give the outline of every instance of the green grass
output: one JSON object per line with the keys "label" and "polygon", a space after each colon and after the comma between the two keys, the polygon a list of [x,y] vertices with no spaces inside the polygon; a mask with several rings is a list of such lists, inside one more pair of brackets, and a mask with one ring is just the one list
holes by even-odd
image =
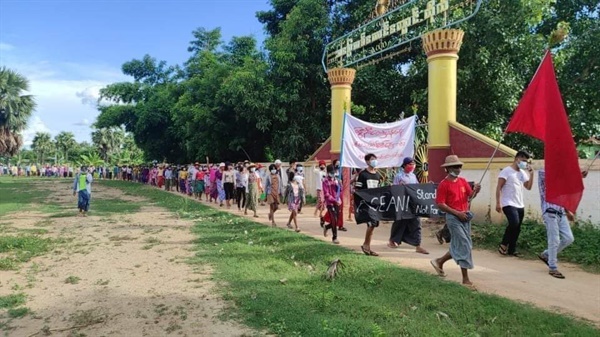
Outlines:
{"label": "green grass", "polygon": [[37,203],[41,203],[47,198],[51,191],[39,188],[41,182],[23,178],[21,179],[2,177],[0,180],[0,218],[12,212],[22,210],[27,211],[32,209],[27,204]]}
{"label": "green grass", "polygon": [[0,309],[8,309],[16,307],[24,304],[26,299],[26,298],[25,294],[20,293],[18,294],[13,294],[4,296],[0,296]]}
{"label": "green grass", "polygon": [[80,278],[76,276],[70,276],[66,278],[65,281],[66,284],[78,284],[81,279],[82,278]]}
{"label": "green grass", "polygon": [[[574,243],[559,254],[559,261],[570,262],[579,264],[587,270],[596,273],[600,273],[600,229],[596,228],[590,223],[578,222],[572,226],[572,231],[575,238]],[[547,240],[546,231],[544,225],[533,220],[525,220],[522,225],[518,243],[518,251],[526,257],[531,258],[538,258],[535,256],[545,250],[547,246]],[[496,251],[499,243],[503,236],[505,230],[505,226],[485,224],[474,224],[472,228],[473,240],[478,247],[482,247]]]}
{"label": "green grass", "polygon": [[50,239],[42,238],[38,236],[24,235],[18,236],[0,236],[0,253],[6,253],[7,256],[0,258],[0,270],[13,270],[17,269],[20,263],[27,262],[32,258],[44,254],[53,248],[53,241]]}
{"label": "green grass", "polygon": [[113,199],[95,198],[92,192],[92,199],[90,205],[90,215],[105,215],[119,213],[134,213],[140,210],[142,203],[138,203],[127,201],[120,199]]}
{"label": "green grass", "polygon": [[[598,336],[598,331],[584,322],[495,296],[473,292],[459,285],[422,272],[403,268],[379,259],[370,258],[343,248],[285,230],[268,227],[188,201],[181,197],[140,185],[117,182],[102,182],[105,186],[118,187],[125,191],[154,201],[157,205],[196,221],[193,231],[196,235],[197,255],[189,262],[202,268],[210,263],[214,271],[213,278],[218,281],[224,298],[233,302],[237,306],[228,313],[242,319],[249,325],[282,336],[549,336],[556,334],[563,336]],[[326,281],[323,277],[329,262],[338,257],[346,266],[334,281]]]}
{"label": "green grass", "polygon": [[31,313],[30,309],[26,307],[21,307],[19,308],[12,308],[8,310],[8,316],[11,318],[20,318],[25,316],[30,313]]}

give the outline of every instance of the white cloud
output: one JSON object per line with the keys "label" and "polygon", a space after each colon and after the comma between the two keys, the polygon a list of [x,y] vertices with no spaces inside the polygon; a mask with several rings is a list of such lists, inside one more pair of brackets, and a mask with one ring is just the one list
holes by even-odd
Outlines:
{"label": "white cloud", "polygon": [[7,43],[4,43],[0,42],[0,51],[10,51],[14,49],[16,48],[12,45]]}
{"label": "white cloud", "polygon": [[31,147],[32,142],[37,132],[47,132],[54,136],[54,132],[45,124],[39,116],[33,115],[30,119],[26,130],[22,132],[23,141],[25,147]]}
{"label": "white cloud", "polygon": [[19,72],[30,81],[30,94],[34,95],[37,105],[35,117],[30,120],[30,124],[26,132],[29,146],[36,131],[44,131],[55,130],[53,134],[62,131],[69,131],[74,133],[77,141],[90,141],[91,125],[95,120],[99,112],[96,107],[100,89],[108,84],[128,80],[126,76],[121,74],[120,69],[102,64],[94,64],[67,62],[57,62],[45,60],[30,60],[28,55],[19,55],[19,49],[12,47],[16,50],[9,53],[3,53],[0,59],[0,66],[6,66]]}

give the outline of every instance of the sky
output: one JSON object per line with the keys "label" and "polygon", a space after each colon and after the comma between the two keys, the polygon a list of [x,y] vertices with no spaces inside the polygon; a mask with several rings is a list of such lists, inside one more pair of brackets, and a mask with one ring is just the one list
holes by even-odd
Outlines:
{"label": "sky", "polygon": [[111,83],[131,80],[121,73],[121,64],[135,58],[140,59],[146,54],[170,64],[180,64],[188,58],[187,46],[192,39],[191,32],[200,26],[210,30],[221,26],[224,42],[235,36],[252,35],[262,43],[264,36],[263,28],[256,18],[255,12],[269,9],[268,0],[22,0],[0,0],[0,67],[5,66],[22,74],[30,81],[30,93],[36,97],[37,107],[23,135],[26,146],[30,145],[34,135],[39,131],[49,132],[54,136],[62,131],[72,131],[78,141],[90,141],[91,125],[98,114],[96,107],[99,89]]}

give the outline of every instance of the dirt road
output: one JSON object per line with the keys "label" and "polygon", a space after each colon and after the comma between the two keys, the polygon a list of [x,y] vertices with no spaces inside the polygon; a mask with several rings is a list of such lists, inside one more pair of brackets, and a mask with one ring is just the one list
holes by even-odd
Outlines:
{"label": "dirt road", "polygon": [[[588,320],[600,327],[600,275],[585,272],[578,266],[560,262],[560,270],[567,278],[562,280],[549,276],[547,268],[542,262],[511,257],[504,257],[485,250],[474,250],[475,269],[470,272],[470,277],[479,291],[494,294],[527,303],[552,311],[571,315]],[[433,274],[435,273],[429,262],[432,258],[441,256],[448,250],[448,244],[440,245],[434,237],[433,232],[438,227],[425,227],[423,231],[423,247],[429,251],[430,255],[416,254],[413,247],[403,244],[397,249],[387,248],[387,242],[390,232],[390,224],[383,224],[375,230],[371,248],[380,254],[380,258],[390,261],[404,267],[412,268]],[[341,245],[359,252],[364,239],[365,225],[347,224],[348,231],[338,234]],[[314,207],[305,209],[298,219],[302,234],[329,241],[330,237],[325,239],[317,218],[313,217]],[[445,266],[448,281],[461,282],[460,268],[450,260]],[[277,212],[275,218],[279,227],[284,228],[290,213],[285,209]],[[267,215],[269,210],[265,207],[261,207],[257,221],[268,225]],[[240,215],[236,207],[229,209],[213,204],[211,206]]]}
{"label": "dirt road", "polygon": [[[143,199],[123,195],[120,191],[95,184],[92,200],[106,199],[143,204],[139,211],[83,218],[78,217],[50,218],[48,213],[32,211],[10,214],[2,219],[5,232],[18,233],[23,230],[42,229],[48,232],[44,235],[65,241],[56,250],[22,265],[21,271],[0,271],[0,296],[24,292],[27,296],[26,305],[33,313],[20,319],[12,319],[3,329],[8,336],[43,336],[50,332],[55,336],[214,336],[256,336],[261,334],[234,322],[219,319],[225,304],[216,293],[210,277],[211,270],[198,265],[187,264],[186,260],[194,255],[193,235],[189,229],[194,223],[175,218],[172,213],[149,204]],[[73,215],[75,202],[67,184],[56,182],[53,187],[52,201],[68,206]],[[53,182],[40,182],[46,189]]]}

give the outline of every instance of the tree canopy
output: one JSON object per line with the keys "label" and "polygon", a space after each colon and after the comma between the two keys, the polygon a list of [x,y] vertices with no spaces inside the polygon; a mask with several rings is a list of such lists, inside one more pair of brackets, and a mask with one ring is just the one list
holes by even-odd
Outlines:
{"label": "tree canopy", "polygon": [[[102,97],[113,103],[102,107],[96,124],[100,128],[122,126],[133,135],[134,140],[150,159],[187,162],[209,158],[240,160],[304,159],[330,135],[330,88],[321,65],[322,52],[327,42],[353,29],[367,18],[373,9],[373,0],[270,0],[271,9],[255,14],[268,34],[261,49],[253,36],[239,36],[223,42],[220,28],[209,29],[202,27],[194,30],[188,48],[189,58],[184,64],[171,66],[148,55],[122,64],[123,73],[132,77],[132,81],[112,84],[101,90]],[[458,121],[495,139],[500,139],[517,103],[549,45],[549,37],[559,24],[570,29],[570,34],[564,42],[553,46],[557,73],[576,141],[581,141],[600,134],[600,110],[598,99],[600,88],[598,53],[600,3],[589,0],[558,1],[548,0],[486,0],[477,16],[459,25],[466,33],[460,54],[458,77]],[[360,113],[362,119],[375,122],[393,121],[411,114],[427,116],[427,63],[419,41],[414,41],[406,53],[379,63],[359,68],[353,88],[353,112]],[[510,147],[527,149],[542,157],[541,143],[519,135],[511,135],[504,140]]]}

